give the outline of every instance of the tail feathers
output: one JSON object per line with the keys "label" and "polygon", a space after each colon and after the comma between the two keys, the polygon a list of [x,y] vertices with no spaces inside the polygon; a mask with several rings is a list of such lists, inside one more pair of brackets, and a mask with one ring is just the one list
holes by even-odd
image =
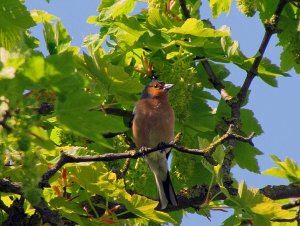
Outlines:
{"label": "tail feathers", "polygon": [[174,206],[177,206],[178,204],[177,198],[171,181],[170,176],[168,171],[167,174],[165,181],[159,181],[157,177],[156,178],[157,188],[158,186],[159,197],[161,208],[161,209],[165,209],[166,208],[168,204],[170,204]]}

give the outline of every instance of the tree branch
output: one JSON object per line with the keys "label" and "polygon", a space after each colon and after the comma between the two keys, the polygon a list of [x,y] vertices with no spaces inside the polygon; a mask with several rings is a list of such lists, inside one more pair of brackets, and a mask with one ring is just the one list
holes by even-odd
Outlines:
{"label": "tree branch", "polygon": [[132,113],[133,112],[129,111],[123,109],[110,107],[105,106],[101,106],[101,108],[97,110],[104,112],[103,113],[119,116],[128,117],[128,118],[132,117]]}
{"label": "tree branch", "polygon": [[7,206],[6,206],[4,202],[0,199],[0,209],[4,210],[6,213],[9,213],[10,208]]}
{"label": "tree branch", "polygon": [[[45,201],[42,199],[37,205],[33,205],[33,206],[42,217],[43,221],[46,223],[50,223],[53,225],[59,225],[61,221],[61,220],[57,212],[50,209]],[[19,195],[23,195],[23,187],[21,183],[11,182],[10,180],[3,178],[5,179],[0,179],[0,192],[17,194]]]}
{"label": "tree branch", "polygon": [[21,183],[12,182],[9,180],[5,178],[4,179],[0,179],[0,192],[8,193],[12,193],[22,195],[22,187]]}
{"label": "tree branch", "polygon": [[59,160],[56,165],[47,171],[42,177],[42,179],[39,185],[41,188],[50,186],[48,182],[51,177],[60,169],[67,163],[95,162],[100,161],[112,161],[122,159],[135,159],[150,154],[150,153],[163,150],[167,148],[173,148],[178,151],[189,154],[198,155],[203,156],[209,163],[213,165],[217,165],[217,163],[211,156],[215,150],[217,146],[231,139],[239,140],[253,145],[252,140],[254,133],[250,134],[250,136],[246,137],[233,133],[232,128],[233,127],[229,127],[228,131],[222,136],[207,147],[203,149],[192,149],[184,147],[178,144],[179,136],[169,143],[161,143],[156,146],[152,148],[145,148],[143,147],[137,151],[135,150],[129,150],[123,153],[108,153],[100,155],[86,156],[73,156],[63,152]]}
{"label": "tree branch", "polygon": [[181,9],[182,13],[186,19],[190,18],[191,17],[190,14],[189,10],[187,8],[186,1],[184,0],[179,0],[179,2]]}
{"label": "tree branch", "polygon": [[290,198],[300,197],[300,187],[292,184],[288,185],[269,185],[261,189],[260,190],[261,193],[273,200],[276,200]]}
{"label": "tree branch", "polygon": [[208,60],[203,58],[202,58],[201,63],[207,74],[209,78],[208,79],[214,87],[220,94],[223,99],[227,102],[229,102],[232,98],[227,92],[225,89],[225,87],[218,78],[211,67]]}
{"label": "tree branch", "polygon": [[282,205],[282,209],[290,209],[295,207],[300,206],[300,200],[296,200],[295,202],[286,204],[284,205]]}
{"label": "tree branch", "polygon": [[266,23],[265,28],[265,33],[263,39],[261,43],[258,51],[258,55],[255,59],[250,69],[247,74],[246,78],[243,84],[241,89],[237,95],[237,100],[236,104],[240,107],[243,103],[245,100],[248,91],[252,81],[254,78],[258,73],[258,67],[261,62],[263,58],[264,53],[267,47],[269,42],[272,35],[277,32],[277,28],[280,16],[284,8],[284,7],[288,2],[288,0],[280,0],[277,6],[277,8],[275,12],[269,21]]}

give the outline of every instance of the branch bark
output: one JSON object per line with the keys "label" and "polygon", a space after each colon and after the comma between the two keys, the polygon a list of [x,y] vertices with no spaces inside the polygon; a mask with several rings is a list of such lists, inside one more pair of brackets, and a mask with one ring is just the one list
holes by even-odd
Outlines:
{"label": "branch bark", "polygon": [[209,163],[213,165],[217,165],[217,163],[211,156],[214,151],[218,145],[220,145],[229,140],[234,139],[253,145],[252,140],[254,133],[250,134],[247,138],[233,132],[232,127],[229,127],[228,131],[222,136],[207,147],[203,149],[192,149],[184,147],[178,144],[179,139],[178,135],[172,142],[168,143],[161,143],[156,146],[152,148],[142,148],[137,151],[135,150],[129,150],[123,153],[108,153],[100,155],[86,156],[75,156],[62,153],[60,158],[56,165],[47,171],[42,177],[42,179],[39,185],[41,188],[50,186],[48,182],[51,177],[67,163],[95,162],[100,161],[112,161],[122,159],[135,159],[150,154],[150,153],[163,150],[167,148],[172,148],[178,151],[189,154],[203,156]]}

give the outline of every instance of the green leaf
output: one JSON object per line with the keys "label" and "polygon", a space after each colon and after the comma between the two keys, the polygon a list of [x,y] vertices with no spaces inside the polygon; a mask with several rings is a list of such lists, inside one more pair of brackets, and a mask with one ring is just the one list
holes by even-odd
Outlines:
{"label": "green leaf", "polygon": [[238,189],[238,196],[233,196],[230,198],[228,203],[235,208],[235,215],[239,217],[238,210],[243,209],[244,215],[248,219],[252,219],[255,225],[271,225],[270,221],[273,219],[286,219],[293,218],[294,213],[290,211],[281,209],[281,204],[276,203],[275,201],[268,198],[261,194],[258,189],[252,188],[247,188],[246,182],[240,181]]}
{"label": "green leaf", "polygon": [[23,66],[22,75],[28,80],[23,82],[25,85],[24,89],[31,89],[29,90],[41,89],[52,90],[56,93],[62,94],[60,96],[65,96],[70,92],[74,92],[78,90],[83,88],[83,77],[80,77],[79,74],[75,73],[75,63],[73,57],[71,53],[65,53],[60,55],[53,55],[49,56],[45,59],[40,55],[33,55],[29,58],[27,60]]}
{"label": "green leaf", "polygon": [[45,21],[50,23],[52,20],[56,20],[60,19],[56,16],[49,13],[45,11],[39,10],[32,10],[30,11],[32,19],[37,23],[41,23],[45,22]]}
{"label": "green leaf", "polygon": [[32,137],[32,141],[36,144],[48,150],[52,150],[55,149],[54,143],[49,139],[47,131],[41,127],[34,126],[30,128],[28,132],[29,132]]}
{"label": "green leaf", "polygon": [[150,10],[152,11],[148,13],[148,17],[147,19],[148,23],[156,29],[160,29],[165,28],[169,29],[173,27],[174,27],[174,25],[167,15],[159,9],[158,8],[154,8]]}
{"label": "green leaf", "polygon": [[[211,172],[205,167],[204,167],[202,163],[203,159],[202,157],[198,157],[196,158],[192,156],[188,156],[185,154],[177,152],[173,152],[171,167],[172,174],[174,175],[174,179],[172,181],[174,186],[180,188],[192,186],[196,184],[206,183],[206,182],[211,180],[212,176]],[[201,170],[201,174],[200,174],[196,172],[200,172]]]}
{"label": "green leaf", "polygon": [[[158,201],[154,201],[142,196],[134,194],[131,198],[130,203],[132,204],[126,206],[130,212],[132,212],[140,217],[149,219],[159,223],[167,223],[169,222],[174,224],[178,223],[167,213],[165,213],[160,211],[156,211],[154,208],[158,205]],[[132,207],[129,206],[132,205]]]}
{"label": "green leaf", "polygon": [[261,78],[264,82],[273,87],[278,87],[278,83],[276,79],[276,77],[264,76],[259,76],[259,78]]}
{"label": "green leaf", "polygon": [[58,21],[53,24],[47,21],[44,21],[44,35],[47,47],[48,50],[51,55],[53,54],[57,54],[61,53],[66,50],[67,50],[71,43],[71,38],[66,30],[60,21]]}
{"label": "green leaf", "polygon": [[203,21],[192,18],[188,18],[181,27],[172,28],[167,31],[168,33],[183,34],[188,35],[192,35],[198,37],[221,37],[228,36],[230,35],[228,31],[219,30],[215,30],[211,28],[206,28]]}
{"label": "green leaf", "polygon": [[119,197],[120,201],[129,200],[131,196],[126,192],[124,182],[123,180],[117,180],[116,174],[109,172],[106,168],[102,162],[98,163],[93,163],[77,166],[69,169],[75,174],[78,179],[77,182],[84,188],[91,193],[101,195],[105,197],[110,198]]}
{"label": "green leaf", "polygon": [[241,220],[239,218],[236,214],[234,214],[232,215],[223,222],[221,226],[237,226],[241,224]]}
{"label": "green leaf", "polygon": [[247,136],[253,132],[255,132],[256,135],[259,135],[263,133],[261,126],[257,120],[254,116],[254,114],[251,110],[247,109],[242,109],[241,112],[241,116],[242,130]]}
{"label": "green leaf", "polygon": [[0,47],[4,47],[8,49],[12,48],[19,44],[22,41],[24,32],[31,27],[35,25],[35,24],[25,6],[18,0],[1,0],[0,3]]}
{"label": "green leaf", "polygon": [[40,81],[41,78],[45,76],[45,62],[44,58],[40,55],[34,55],[26,61],[26,63],[24,66],[24,75],[34,82],[36,83]]}
{"label": "green leaf", "polygon": [[117,180],[116,174],[108,172],[102,163],[93,163],[86,166],[78,166],[70,170],[75,172],[78,179],[79,184],[84,188],[93,193],[97,194],[114,199],[117,197],[120,202],[126,205],[127,210],[141,217],[161,223],[166,223],[168,222],[177,223],[166,213],[154,210],[158,204],[158,201],[154,201],[142,196],[134,194],[133,197],[126,192],[124,182],[123,180]]}
{"label": "green leaf", "polygon": [[280,169],[276,167],[271,167],[273,168],[270,168],[262,172],[262,174],[273,176],[282,178],[286,179],[287,177],[287,176],[284,170]]}
{"label": "green leaf", "polygon": [[129,45],[131,46],[135,44],[138,39],[146,32],[146,29],[142,27],[140,22],[134,17],[130,17],[122,16],[122,17],[120,20],[113,23],[115,25],[119,28],[116,33],[115,35],[119,40],[123,41]]}
{"label": "green leaf", "polygon": [[290,76],[282,71],[281,71],[279,67],[273,64],[271,64],[271,61],[269,59],[265,58],[264,57],[259,65],[258,70],[259,77],[260,76],[277,76],[281,75],[286,76]]}
{"label": "green leaf", "polygon": [[237,142],[234,153],[235,159],[237,163],[241,168],[246,169],[252,172],[256,173],[260,173],[260,171],[258,163],[256,157],[256,155],[260,155],[263,153],[256,148],[248,144],[240,142]]}
{"label": "green leaf", "polygon": [[58,121],[72,132],[90,139],[96,142],[102,143],[103,139],[102,133],[118,132],[127,130],[125,126],[121,117],[106,115],[99,111],[91,110],[98,106],[99,106],[100,100],[98,97],[91,95],[79,90],[79,91],[70,94],[66,97],[57,102],[55,109]]}
{"label": "green leaf", "polygon": [[131,12],[134,8],[136,4],[136,0],[121,0],[123,1],[115,0],[102,0],[100,5],[98,8],[99,16],[100,20],[104,21],[105,20],[110,18],[113,19],[117,17],[122,15],[126,15]]}
{"label": "green leaf", "polygon": [[213,18],[217,18],[222,12],[228,13],[229,12],[232,0],[221,0],[223,1],[217,0],[210,0],[209,3],[210,3],[210,7],[212,11]]}
{"label": "green leaf", "polygon": [[85,54],[84,53],[84,58],[87,65],[86,66],[89,71],[93,77],[98,83],[101,88],[103,94],[103,90],[112,94],[116,95],[117,99],[123,99],[125,94],[129,95],[130,94],[135,94],[140,93],[144,86],[140,84],[137,78],[130,76],[124,71],[124,67],[116,65],[114,65],[107,61],[103,59],[97,58],[97,60]]}
{"label": "green leaf", "polygon": [[299,48],[300,42],[299,21],[300,15],[299,9],[291,4],[287,4],[284,8],[278,24],[279,28],[283,31],[277,34],[279,41],[278,45],[283,46],[283,51],[281,52],[280,63],[281,69],[284,71],[288,71],[293,68],[295,69],[296,73],[300,74],[300,52]]}
{"label": "green leaf", "polygon": [[199,90],[195,90],[193,93],[192,99],[189,105],[189,115],[186,120],[182,122],[182,126],[187,127],[196,131],[203,132],[214,131],[216,123],[216,118],[214,114],[212,114],[212,110],[205,101],[207,101],[200,95]]}
{"label": "green leaf", "polygon": [[300,168],[295,161],[287,157],[285,160],[286,161],[281,161],[277,156],[273,155],[271,155],[271,157],[275,163],[280,167],[278,168],[274,167],[266,170],[262,173],[264,174],[272,176],[275,176],[287,179],[288,180],[292,183],[299,182],[300,180]]}
{"label": "green leaf", "polygon": [[257,9],[260,13],[260,17],[262,24],[264,24],[266,20],[270,19],[274,12],[275,12],[277,4],[278,6],[278,0],[259,0],[261,1],[257,1]]}
{"label": "green leaf", "polygon": [[65,198],[61,197],[56,197],[52,199],[51,198],[50,202],[49,202],[51,206],[57,209],[61,209],[65,211],[66,212],[70,213],[74,213],[85,216],[87,215],[86,211],[84,211],[82,207],[78,204],[72,201],[67,201]]}

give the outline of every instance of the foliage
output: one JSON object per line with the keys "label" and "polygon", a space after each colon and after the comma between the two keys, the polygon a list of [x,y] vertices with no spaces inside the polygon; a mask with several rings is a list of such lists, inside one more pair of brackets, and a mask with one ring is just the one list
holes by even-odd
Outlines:
{"label": "foliage", "polygon": [[[116,177],[124,165],[124,160],[108,162],[68,164],[50,179],[50,188],[39,189],[42,175],[58,161],[61,152],[78,156],[125,152],[129,147],[126,137],[130,137],[129,117],[104,113],[103,108],[114,108],[131,112],[142,90],[154,72],[162,81],[176,84],[169,97],[176,114],[176,132],[183,132],[182,146],[199,149],[204,148],[224,134],[232,117],[230,106],[222,99],[213,95],[214,88],[202,63],[207,58],[212,69],[233,98],[241,88],[226,80],[230,72],[225,65],[232,64],[248,72],[257,56],[246,56],[240,51],[238,41],[232,40],[229,27],[214,28],[213,21],[201,20],[199,13],[201,0],[186,0],[186,5],[192,18],[186,18],[178,1],[149,0],[148,9],[136,10],[141,7],[136,0],[116,1],[102,0],[98,8],[98,15],[89,17],[87,22],[99,26],[99,34],[90,34],[83,39],[87,52],[80,53],[80,48],[71,45],[71,37],[61,21],[55,16],[39,10],[28,11],[20,0],[1,0],[0,5],[0,121],[1,125],[0,144],[0,177],[23,184],[24,209],[29,217],[35,216],[34,207],[44,200],[66,220],[80,225],[125,224],[160,224],[167,223],[180,224],[184,212],[180,210],[169,213],[156,210],[157,202],[150,199],[156,197],[156,192],[153,188],[153,177],[143,159],[132,160],[125,178]],[[237,196],[227,193],[220,169],[224,161],[224,153],[230,144],[226,143],[218,147],[213,156],[220,163],[213,167],[202,157],[197,157],[174,151],[171,166],[171,177],[176,191],[190,188],[198,184],[218,184],[227,199],[219,204],[234,209],[234,214],[224,221],[223,225],[240,225],[251,221],[255,225],[271,225],[273,219],[292,218],[295,212],[281,209],[279,202],[271,200],[260,193],[258,189],[247,188],[245,182],[240,182]],[[278,27],[279,45],[283,47],[280,66],[274,65],[264,57],[257,69],[258,75],[269,85],[276,86],[276,76],[287,76],[290,69],[300,72],[299,47],[300,37],[299,24],[300,10],[294,4],[287,4],[282,13]],[[262,24],[271,22],[278,0],[246,1],[238,0],[237,4],[241,12],[247,16],[252,16],[258,11]],[[233,164],[256,173],[260,172],[256,157],[264,152],[240,141],[235,144]],[[282,177],[293,183],[299,180],[299,167],[290,158],[283,162],[272,156],[279,168],[271,168],[263,173]],[[255,133],[259,136],[263,131],[252,110],[242,109],[239,123],[241,134]],[[209,5],[215,19],[222,13],[230,14],[231,0],[210,0]],[[37,24],[43,25],[44,40],[38,40],[30,35],[29,29]],[[20,195],[2,192],[0,198],[8,208]],[[45,56],[36,49],[41,42],[45,42],[49,54]],[[8,213],[1,209],[0,223],[7,221]],[[121,217],[129,213],[134,214],[135,218]],[[125,212],[119,213],[120,204],[126,208]],[[210,107],[211,102],[215,102],[216,110]],[[183,210],[193,212],[192,208]],[[207,212],[211,209],[208,203]]]}

